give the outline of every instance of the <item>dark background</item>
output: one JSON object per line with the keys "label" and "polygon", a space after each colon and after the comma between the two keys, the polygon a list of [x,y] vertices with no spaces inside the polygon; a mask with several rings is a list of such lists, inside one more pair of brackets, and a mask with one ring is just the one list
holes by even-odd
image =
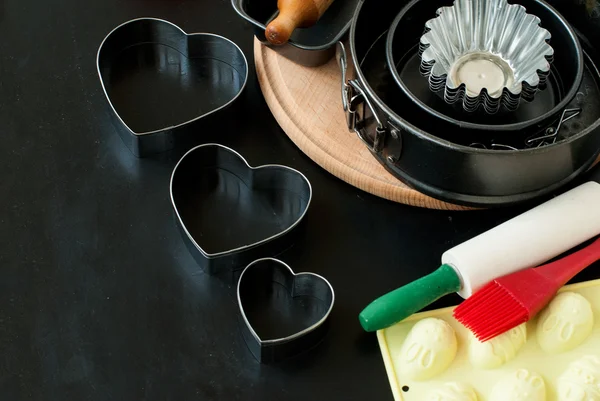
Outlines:
{"label": "dark background", "polygon": [[[121,0],[62,0],[53,2],[0,0],[0,356],[0,397],[3,401],[22,400],[305,400],[393,400],[375,335],[363,333],[356,316],[372,299],[438,268],[441,252],[523,211],[523,207],[489,211],[453,212],[427,210],[388,202],[353,188],[324,171],[303,155],[279,128],[263,100],[254,74],[251,27],[237,16],[228,0],[163,1]],[[252,69],[244,97],[245,111],[225,129],[205,133],[207,141],[217,141],[242,153],[251,165],[282,163],[301,170],[313,184],[314,198],[306,220],[307,234],[280,258],[297,271],[311,271],[327,277],[337,293],[329,334],[318,348],[302,356],[274,366],[258,364],[248,351],[238,330],[235,283],[205,275],[185,247],[177,228],[169,197],[168,183],[178,156],[140,160],[132,156],[115,133],[96,72],[96,51],[104,36],[117,25],[137,17],[165,18],[188,32],[212,32],[232,39],[243,49]],[[460,300],[450,295],[431,307],[448,306]],[[578,279],[596,277],[592,268]]]}

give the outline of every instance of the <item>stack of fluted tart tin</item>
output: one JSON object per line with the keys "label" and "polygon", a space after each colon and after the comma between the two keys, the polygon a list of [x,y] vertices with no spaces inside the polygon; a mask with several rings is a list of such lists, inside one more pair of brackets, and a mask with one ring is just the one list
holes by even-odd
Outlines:
{"label": "stack of fluted tart tin", "polygon": [[342,72],[342,98],[349,129],[360,137],[373,154],[394,176],[423,193],[456,204],[485,207],[514,204],[547,195],[568,183],[591,166],[600,152],[600,75],[597,69],[600,57],[589,43],[597,43],[600,34],[587,16],[585,29],[575,31],[572,16],[568,20],[551,3],[538,0],[521,0],[509,3],[505,0],[420,0],[392,2],[378,2],[363,0],[358,2],[350,28],[348,45],[338,42],[337,58]]}

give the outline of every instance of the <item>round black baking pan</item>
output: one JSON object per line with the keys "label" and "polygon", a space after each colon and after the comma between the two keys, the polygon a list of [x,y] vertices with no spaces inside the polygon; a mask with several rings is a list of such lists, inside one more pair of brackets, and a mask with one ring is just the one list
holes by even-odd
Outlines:
{"label": "round black baking pan", "polygon": [[386,45],[387,59],[394,80],[406,96],[434,118],[444,120],[462,128],[483,131],[509,131],[523,133],[528,130],[545,126],[563,110],[573,99],[578,91],[583,76],[584,64],[582,48],[576,33],[560,13],[545,2],[537,0],[520,0],[519,4],[525,7],[528,13],[540,18],[542,27],[548,30],[551,35],[550,43],[555,51],[547,84],[538,91],[531,101],[521,100],[519,107],[514,111],[506,111],[490,115],[482,110],[470,113],[461,109],[459,104],[452,105],[445,102],[443,97],[429,89],[428,79],[419,73],[420,63],[419,42],[427,21],[435,16],[438,8],[452,5],[453,0],[413,0],[400,11],[392,23],[387,34]]}
{"label": "round black baking pan", "polygon": [[[591,166],[599,153],[600,145],[600,76],[596,66],[600,59],[593,47],[585,46],[585,66],[583,79],[574,99],[566,106],[565,110],[576,109],[575,116],[559,126],[560,115],[531,136],[542,136],[552,132],[557,133],[552,143],[539,146],[528,146],[523,136],[512,146],[503,142],[507,135],[490,136],[481,148],[474,143],[479,137],[456,125],[434,118],[401,92],[395,84],[386,59],[386,34],[391,23],[406,2],[371,2],[363,0],[358,3],[349,34],[349,45],[346,76],[350,85],[359,88],[364,100],[364,111],[359,122],[355,124],[357,132],[366,143],[372,154],[389,172],[408,185],[423,193],[441,200],[466,206],[485,207],[517,204],[547,195],[568,183]],[[493,147],[494,143],[508,146]]]}

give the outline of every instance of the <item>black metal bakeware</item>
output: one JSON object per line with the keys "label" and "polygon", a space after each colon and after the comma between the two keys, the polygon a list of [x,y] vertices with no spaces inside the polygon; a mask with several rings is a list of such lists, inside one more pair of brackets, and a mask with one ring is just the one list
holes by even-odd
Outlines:
{"label": "black metal bakeware", "polygon": [[506,143],[506,134],[496,138],[491,136],[482,141],[481,135],[470,136],[468,131],[443,121],[436,121],[402,93],[394,82],[386,61],[386,34],[394,18],[407,2],[378,2],[360,0],[349,33],[348,54],[343,43],[338,43],[338,57],[342,78],[341,93],[349,130],[360,137],[376,159],[392,174],[408,185],[427,195],[456,204],[478,207],[510,205],[532,200],[551,193],[572,180],[592,165],[600,150],[600,90],[598,84],[600,78],[596,65],[600,59],[593,48],[585,48],[585,68],[583,81],[575,98],[555,120],[525,138],[519,137],[517,143]]}
{"label": "black metal bakeware", "polygon": [[310,27],[296,29],[286,45],[276,46],[267,41],[265,34],[266,26],[278,15],[277,0],[232,0],[232,6],[240,17],[252,24],[255,36],[260,42],[287,58],[298,64],[309,67],[316,67],[329,61],[335,54],[337,42],[346,38],[358,0],[335,0],[316,24]]}
{"label": "black metal bakeware", "polygon": [[218,144],[204,144],[191,149],[179,160],[172,173],[170,185],[171,200],[184,241],[189,251],[204,271],[213,275],[222,273],[226,276],[242,269],[256,259],[275,256],[292,245],[310,205],[312,197],[312,188],[309,181],[301,172],[286,166],[270,165],[251,167],[241,155],[232,149]]}
{"label": "black metal bakeware", "polygon": [[537,0],[520,0],[518,4],[525,7],[527,13],[532,14],[541,19],[541,26],[550,32],[551,36],[550,44],[555,51],[546,85],[529,102],[521,101],[519,106],[515,111],[500,110],[500,113],[490,114],[481,111],[468,113],[455,105],[447,104],[442,97],[430,90],[427,78],[420,76],[419,69],[420,62],[419,43],[426,21],[435,16],[435,12],[438,8],[452,5],[454,0],[413,0],[404,7],[393,21],[387,34],[386,45],[387,58],[392,76],[404,94],[433,118],[444,120],[464,130],[480,131],[483,136],[491,132],[503,131],[510,135],[514,133],[522,135],[549,125],[572,101],[579,90],[584,73],[584,58],[582,48],[576,33],[562,15],[545,2]]}

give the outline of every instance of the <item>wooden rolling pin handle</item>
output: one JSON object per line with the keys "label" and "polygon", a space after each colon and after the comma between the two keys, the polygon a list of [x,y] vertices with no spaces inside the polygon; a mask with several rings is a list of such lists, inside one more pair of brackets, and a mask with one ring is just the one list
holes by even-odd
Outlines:
{"label": "wooden rolling pin handle", "polygon": [[276,45],[282,45],[288,42],[294,30],[298,28],[310,27],[316,23],[334,0],[278,0],[279,15],[266,26],[265,36],[270,43]]}

